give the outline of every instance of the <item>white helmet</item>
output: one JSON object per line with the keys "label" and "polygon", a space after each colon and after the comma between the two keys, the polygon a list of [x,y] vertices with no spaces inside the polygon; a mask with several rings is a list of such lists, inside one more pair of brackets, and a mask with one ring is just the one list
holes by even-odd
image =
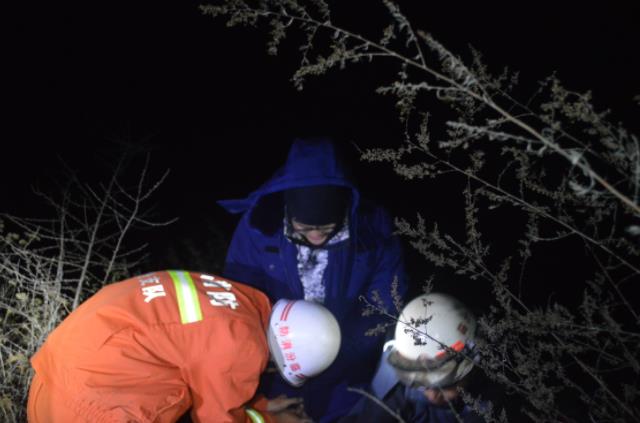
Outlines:
{"label": "white helmet", "polygon": [[477,355],[474,351],[475,345],[476,321],[473,315],[461,302],[446,294],[433,293],[422,295],[414,299],[404,307],[395,328],[395,339],[385,344],[385,349],[392,347],[388,360],[404,384],[422,386],[427,388],[436,386],[443,387],[456,383],[469,373],[473,366]]}
{"label": "white helmet", "polygon": [[341,341],[341,335],[339,326],[333,314],[323,306],[313,302],[302,300],[292,300],[280,299],[273,307],[271,314],[267,335],[270,352],[283,378],[290,384],[297,387],[302,385],[308,377],[312,377],[322,372],[332,364],[338,353]]}

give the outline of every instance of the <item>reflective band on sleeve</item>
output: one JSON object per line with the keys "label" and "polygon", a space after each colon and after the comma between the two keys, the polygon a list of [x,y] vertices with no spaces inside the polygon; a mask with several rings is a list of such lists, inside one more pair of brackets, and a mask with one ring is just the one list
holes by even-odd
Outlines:
{"label": "reflective band on sleeve", "polygon": [[195,285],[188,272],[180,271],[168,271],[173,281],[176,292],[181,319],[182,324],[192,323],[203,319],[202,312]]}
{"label": "reflective band on sleeve", "polygon": [[255,410],[251,408],[246,408],[245,410],[247,414],[253,423],[265,423],[265,421],[261,414]]}

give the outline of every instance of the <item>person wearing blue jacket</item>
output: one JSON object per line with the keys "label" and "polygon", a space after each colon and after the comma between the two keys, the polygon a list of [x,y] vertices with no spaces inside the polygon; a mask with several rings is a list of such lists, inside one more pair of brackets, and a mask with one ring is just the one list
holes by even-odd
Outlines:
{"label": "person wearing blue jacket", "polygon": [[367,386],[374,372],[384,338],[380,336],[366,336],[365,332],[386,321],[384,316],[364,312],[364,300],[381,305],[392,313],[398,312],[394,307],[408,290],[399,239],[393,234],[393,223],[386,211],[361,197],[332,141],[328,139],[299,139],[294,141],[285,164],[264,184],[245,199],[219,201],[230,212],[243,214],[230,243],[224,273],[226,277],[249,284],[264,292],[274,301],[283,298],[312,300],[322,304],[330,310],[339,322],[343,340],[339,354],[332,366],[322,375],[311,380],[295,392],[276,374],[265,377],[261,386],[261,391],[274,395],[283,394],[303,396],[308,415],[320,422],[332,422],[346,414],[359,399],[359,395],[346,388]]}

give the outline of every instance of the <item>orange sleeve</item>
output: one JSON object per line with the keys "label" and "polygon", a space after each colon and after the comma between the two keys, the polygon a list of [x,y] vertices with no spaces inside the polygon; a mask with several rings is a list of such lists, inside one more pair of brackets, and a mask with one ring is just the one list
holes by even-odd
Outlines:
{"label": "orange sleeve", "polygon": [[[239,319],[215,319],[197,331],[203,337],[187,354],[192,357],[184,371],[192,396],[193,404],[191,416],[194,422],[249,423],[255,422],[244,409],[254,396],[258,385],[260,376],[266,365],[268,358],[268,351],[262,328]],[[263,410],[259,411],[264,420],[268,422],[273,420]]]}

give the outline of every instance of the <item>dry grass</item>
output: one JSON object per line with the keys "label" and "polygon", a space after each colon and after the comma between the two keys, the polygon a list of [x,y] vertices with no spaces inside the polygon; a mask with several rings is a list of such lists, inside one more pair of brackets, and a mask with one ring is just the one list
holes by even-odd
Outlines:
{"label": "dry grass", "polygon": [[0,378],[0,421],[21,422],[26,421],[26,399],[32,374],[29,359],[59,322],[84,299],[106,283],[125,278],[138,268],[144,258],[145,245],[130,247],[126,238],[139,227],[163,225],[171,222],[152,222],[146,218],[146,209],[150,196],[164,179],[166,174],[156,181],[148,182],[148,159],[138,165],[136,182],[129,188],[122,187],[120,179],[126,174],[121,161],[106,184],[91,186],[71,178],[72,183],[57,197],[41,193],[44,205],[55,218],[45,219],[28,219],[4,214],[0,216]]}

